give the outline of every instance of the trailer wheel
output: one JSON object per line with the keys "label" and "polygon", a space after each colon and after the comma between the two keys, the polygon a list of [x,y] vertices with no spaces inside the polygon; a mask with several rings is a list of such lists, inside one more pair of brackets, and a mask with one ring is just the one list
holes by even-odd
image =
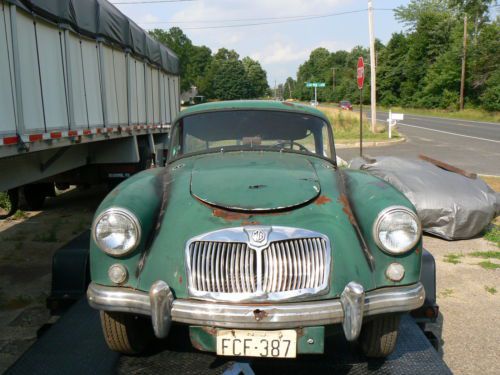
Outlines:
{"label": "trailer wheel", "polygon": [[105,340],[109,348],[114,351],[129,355],[134,354],[138,354],[144,350],[153,337],[152,327],[151,323],[148,319],[127,313],[100,311],[101,323]]}
{"label": "trailer wheel", "polygon": [[399,314],[388,314],[379,316],[378,316],[363,325],[360,335],[359,342],[362,351],[367,357],[374,358],[381,358],[386,357],[394,351],[396,344],[399,330],[400,316]]}

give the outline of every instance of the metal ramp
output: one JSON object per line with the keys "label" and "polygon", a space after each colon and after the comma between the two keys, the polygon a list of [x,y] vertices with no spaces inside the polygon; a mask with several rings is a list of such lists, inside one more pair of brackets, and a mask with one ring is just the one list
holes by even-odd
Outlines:
{"label": "metal ramp", "polygon": [[33,345],[6,373],[10,375],[17,374],[145,374],[223,374],[228,375],[245,374],[282,374],[289,371],[295,375],[310,374],[382,374],[386,375],[407,374],[450,374],[452,373],[433,348],[421,330],[409,316],[404,316],[401,322],[401,330],[396,351],[386,360],[372,360],[368,361],[352,348],[350,349],[341,338],[329,340],[324,344],[329,354],[321,355],[304,355],[295,360],[239,359],[217,357],[212,353],[203,353],[191,348],[186,327],[182,326],[174,326],[168,340],[162,341],[153,346],[151,351],[141,356],[122,356],[109,350],[104,341],[101,330],[98,312],[91,309],[85,299],[81,299],[49,329]]}

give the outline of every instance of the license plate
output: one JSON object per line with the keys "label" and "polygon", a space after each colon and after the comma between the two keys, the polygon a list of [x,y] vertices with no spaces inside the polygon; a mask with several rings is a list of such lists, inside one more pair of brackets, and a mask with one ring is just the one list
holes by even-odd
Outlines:
{"label": "license plate", "polygon": [[285,358],[296,358],[297,332],[294,330],[267,331],[242,330],[217,330],[217,354],[225,356],[239,356],[262,357]]}

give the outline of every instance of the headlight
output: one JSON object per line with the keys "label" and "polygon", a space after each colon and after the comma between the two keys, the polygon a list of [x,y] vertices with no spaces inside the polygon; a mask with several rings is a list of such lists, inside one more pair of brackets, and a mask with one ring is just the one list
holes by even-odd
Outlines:
{"label": "headlight", "polygon": [[111,208],[100,214],[95,221],[93,227],[93,237],[95,242],[103,251],[112,256],[121,257],[133,251],[140,241],[140,226],[136,217],[130,212],[122,208]]}
{"label": "headlight", "polygon": [[415,213],[407,208],[402,206],[393,206],[387,208],[380,212],[374,224],[373,231],[373,235],[377,244],[382,250],[392,254],[401,254],[406,252],[415,246],[419,240],[421,235],[421,225],[419,220]]}

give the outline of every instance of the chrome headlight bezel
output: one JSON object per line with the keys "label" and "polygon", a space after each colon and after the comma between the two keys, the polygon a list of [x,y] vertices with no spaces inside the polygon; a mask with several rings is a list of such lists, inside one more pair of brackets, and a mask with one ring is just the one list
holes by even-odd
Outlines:
{"label": "chrome headlight bezel", "polygon": [[[415,212],[404,206],[391,206],[384,209],[378,214],[376,219],[373,225],[373,231],[372,235],[377,245],[381,250],[390,255],[401,255],[406,253],[416,246],[420,240],[422,235],[422,228],[421,223],[418,217]],[[399,212],[403,212],[408,215],[412,217],[415,221],[417,225],[417,235],[415,240],[406,246],[396,251],[386,248],[380,239],[379,234],[379,229],[381,222],[391,215]]]}
{"label": "chrome headlight bezel", "polygon": [[[109,255],[115,257],[123,257],[129,254],[135,250],[139,244],[141,240],[141,226],[136,216],[130,211],[124,208],[112,207],[101,212],[94,221],[92,225],[92,236],[93,240],[98,247],[104,252]],[[96,234],[96,228],[98,224],[103,217],[109,214],[117,214],[122,216],[129,220],[132,224],[136,232],[136,240],[133,246],[124,251],[113,249],[105,246],[97,239]]]}

